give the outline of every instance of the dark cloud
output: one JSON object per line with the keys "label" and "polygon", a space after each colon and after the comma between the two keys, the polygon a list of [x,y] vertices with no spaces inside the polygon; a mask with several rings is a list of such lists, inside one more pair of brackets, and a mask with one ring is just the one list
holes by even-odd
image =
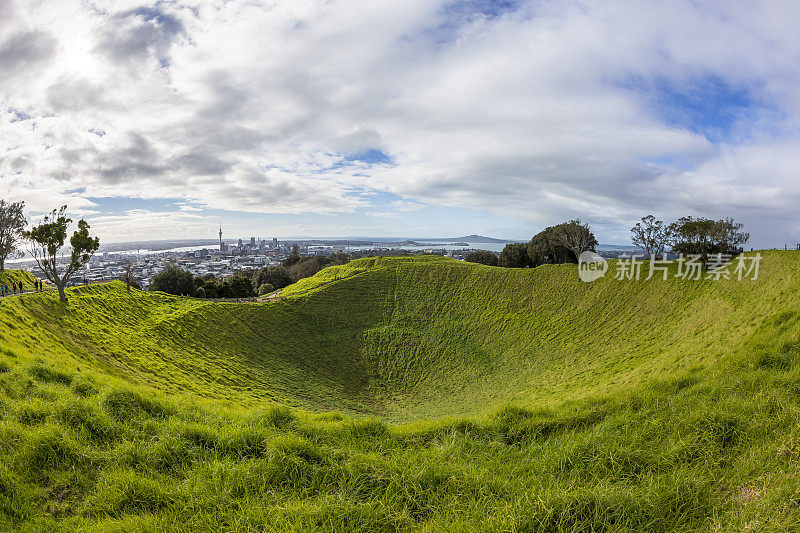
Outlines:
{"label": "dark cloud", "polygon": [[14,34],[0,45],[0,70],[4,76],[11,76],[14,72],[24,69],[29,69],[39,63],[46,62],[54,57],[57,41],[49,33],[42,31],[28,31]]}
{"label": "dark cloud", "polygon": [[106,96],[107,90],[102,85],[94,83],[84,78],[72,79],[63,77],[47,89],[47,104],[54,112],[73,111],[82,111],[91,108],[106,108],[111,105]]}
{"label": "dark cloud", "polygon": [[135,132],[128,132],[128,143],[120,149],[104,152],[99,159],[99,176],[107,184],[119,184],[134,181],[142,183],[151,178],[158,177],[166,182],[177,180],[163,177],[171,169],[168,165],[162,162],[162,157],[151,142],[142,134]]}
{"label": "dark cloud", "polygon": [[170,160],[170,166],[180,169],[188,174],[202,176],[212,176],[221,175],[228,171],[231,167],[231,163],[224,161],[208,152],[194,151]]}
{"label": "dark cloud", "polygon": [[97,45],[94,50],[105,55],[113,61],[127,63],[133,61],[141,61],[147,57],[154,56],[162,67],[169,65],[169,48],[177,38],[185,34],[185,29],[183,24],[175,15],[165,12],[161,6],[156,5],[152,7],[142,7],[118,14],[111,18],[109,26],[105,28]]}

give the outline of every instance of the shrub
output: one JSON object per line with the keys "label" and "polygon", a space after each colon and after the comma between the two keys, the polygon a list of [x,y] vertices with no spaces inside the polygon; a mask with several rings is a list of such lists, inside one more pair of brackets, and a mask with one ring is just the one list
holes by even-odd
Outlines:
{"label": "shrub", "polygon": [[259,286],[258,292],[258,296],[263,296],[270,293],[274,291],[274,286],[268,283],[264,283]]}
{"label": "shrub", "polygon": [[487,251],[476,251],[470,253],[466,255],[465,260],[469,262],[477,263],[492,266],[498,266],[498,257],[494,253]]}
{"label": "shrub", "polygon": [[292,278],[286,268],[279,266],[267,266],[258,271],[253,278],[253,284],[255,287],[259,287],[264,284],[269,284],[273,286],[273,290],[283,288],[292,283]]}
{"label": "shrub", "polygon": [[183,269],[174,264],[170,264],[161,272],[153,277],[149,290],[160,291],[175,295],[185,295],[190,296],[194,295],[195,289],[194,277],[191,272]]}

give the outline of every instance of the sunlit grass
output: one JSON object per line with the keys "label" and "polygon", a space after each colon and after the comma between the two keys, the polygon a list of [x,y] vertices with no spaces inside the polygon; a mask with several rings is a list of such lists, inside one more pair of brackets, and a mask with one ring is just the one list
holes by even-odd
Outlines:
{"label": "sunlit grass", "polygon": [[355,264],[337,274],[323,271],[284,301],[268,304],[225,304],[135,292],[128,296],[121,284],[73,289],[66,310],[48,293],[11,298],[0,304],[0,530],[361,531],[694,531],[791,530],[800,520],[797,470],[800,459],[800,311],[797,275],[800,255],[766,253],[758,282],[602,281],[584,285],[569,265],[513,271],[443,260],[382,259]]}

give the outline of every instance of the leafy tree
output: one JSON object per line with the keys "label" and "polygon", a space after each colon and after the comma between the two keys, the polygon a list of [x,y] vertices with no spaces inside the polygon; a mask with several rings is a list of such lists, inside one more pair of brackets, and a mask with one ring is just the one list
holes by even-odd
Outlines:
{"label": "leafy tree", "polygon": [[24,236],[24,229],[27,224],[23,211],[24,207],[24,202],[7,203],[4,199],[0,199],[0,273],[5,269],[5,261],[9,258],[16,258],[22,255],[18,247],[21,240]]}
{"label": "leafy tree", "polygon": [[165,292],[169,294],[178,295],[194,296],[196,288],[194,277],[192,273],[179,267],[178,265],[171,263],[163,270],[158,274],[153,277],[150,287],[150,290]]}
{"label": "leafy tree", "polygon": [[581,253],[588,250],[593,250],[598,244],[592,232],[588,223],[583,223],[578,219],[560,224],[556,226],[555,231],[563,246],[569,249],[574,254],[577,261]]}
{"label": "leafy tree", "polygon": [[498,261],[498,266],[510,268],[523,268],[532,266],[532,263],[528,254],[528,248],[527,243],[514,243],[510,244],[507,244],[501,252]]}
{"label": "leafy tree", "polygon": [[632,243],[644,250],[647,256],[663,254],[670,241],[671,233],[671,227],[667,225],[662,221],[657,219],[652,214],[642,218],[631,230],[632,234]]}
{"label": "leafy tree", "polygon": [[248,298],[256,295],[255,293],[251,279],[243,274],[238,274],[224,280],[223,279],[224,293],[224,297],[229,298]]}
{"label": "leafy tree", "polygon": [[347,264],[351,259],[349,255],[344,252],[336,252],[331,255],[329,259],[330,259],[330,264],[334,265],[338,265]]}
{"label": "leafy tree", "polygon": [[58,265],[57,254],[65,244],[67,233],[67,229],[72,220],[64,215],[68,206],[63,206],[44,217],[42,224],[35,226],[24,234],[31,243],[31,253],[48,280],[52,282],[58,289],[61,302],[67,303],[65,288],[70,278],[74,274],[89,261],[90,257],[99,247],[99,238],[89,236],[90,225],[84,220],[78,221],[78,228],[69,239],[71,248],[67,264]]}
{"label": "leafy tree", "polygon": [[295,264],[300,261],[299,245],[295,244],[292,248],[291,255],[282,262],[282,266],[289,267]]}
{"label": "leafy tree", "polygon": [[498,257],[492,252],[483,250],[479,250],[468,253],[465,258],[466,261],[476,263],[492,266],[498,266]]}
{"label": "leafy tree", "polygon": [[743,223],[737,223],[734,218],[728,217],[717,221],[715,234],[719,247],[730,253],[738,253],[740,249],[749,241],[750,236],[749,232],[741,231],[745,228]]}
{"label": "leafy tree", "polygon": [[292,283],[301,279],[312,276],[330,264],[330,260],[323,256],[311,256],[307,257],[303,257],[297,262],[287,269],[292,279]]}
{"label": "leafy tree", "polygon": [[220,288],[213,274],[208,274],[203,277],[198,276],[194,278],[195,293],[194,295],[199,298],[220,298],[219,292]]}
{"label": "leafy tree", "polygon": [[554,227],[549,227],[535,235],[527,245],[527,249],[530,263],[533,267],[545,264],[577,263],[577,256],[568,248],[563,243],[558,231],[558,226]]}
{"label": "leafy tree", "polygon": [[265,283],[261,285],[260,284],[258,291],[258,296],[263,296],[270,293],[274,291],[274,287],[270,284],[269,283]]}
{"label": "leafy tree", "polygon": [[713,220],[701,217],[697,218],[686,216],[669,225],[671,236],[672,250],[676,253],[688,255],[695,254],[701,256],[704,263],[708,262],[708,255],[721,253],[726,254],[737,253],[740,246],[746,243],[749,239],[749,233],[743,231],[743,223],[738,223],[732,218]]}
{"label": "leafy tree", "polygon": [[267,283],[271,285],[276,289],[281,289],[292,283],[292,278],[287,269],[282,266],[267,266],[255,273],[252,283],[254,287],[259,287],[264,284]]}

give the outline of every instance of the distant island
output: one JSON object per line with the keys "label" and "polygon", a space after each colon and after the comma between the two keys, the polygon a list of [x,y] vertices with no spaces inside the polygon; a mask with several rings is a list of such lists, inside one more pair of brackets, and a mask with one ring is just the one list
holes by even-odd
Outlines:
{"label": "distant island", "polygon": [[514,240],[500,239],[477,235],[475,234],[470,235],[451,238],[439,238],[417,239],[415,240],[421,240],[433,242],[442,242],[475,243],[499,243],[497,244],[519,242]]}

